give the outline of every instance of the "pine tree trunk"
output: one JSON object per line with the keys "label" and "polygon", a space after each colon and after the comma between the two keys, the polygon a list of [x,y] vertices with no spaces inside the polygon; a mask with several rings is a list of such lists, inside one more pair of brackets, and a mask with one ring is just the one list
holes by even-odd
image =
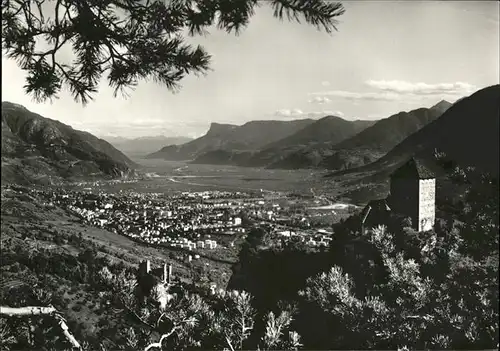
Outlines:
{"label": "pine tree trunk", "polygon": [[17,315],[21,316],[30,315],[45,315],[55,313],[56,309],[53,307],[45,307],[29,306],[16,308],[3,306],[0,306],[0,315],[5,315],[12,316]]}
{"label": "pine tree trunk", "polygon": [[[15,316],[21,316],[44,315],[50,315],[55,313],[58,311],[53,307],[42,307],[34,306],[18,307],[14,307],[0,306],[0,315]],[[79,343],[69,331],[66,323],[62,319],[58,319],[58,323],[63,333],[69,342],[76,348],[80,349],[81,347]],[[28,322],[28,332],[30,345],[32,345],[32,337],[33,333],[32,326],[31,322]]]}

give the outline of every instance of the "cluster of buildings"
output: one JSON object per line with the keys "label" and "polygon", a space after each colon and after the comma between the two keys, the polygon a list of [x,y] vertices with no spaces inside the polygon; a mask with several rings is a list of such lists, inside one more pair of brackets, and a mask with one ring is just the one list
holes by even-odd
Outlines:
{"label": "cluster of buildings", "polygon": [[169,246],[173,247],[186,248],[191,250],[208,248],[209,249],[216,249],[217,247],[217,242],[214,240],[209,239],[201,240],[194,242],[186,238],[181,238],[183,239],[176,239],[172,240],[169,242]]}
{"label": "cluster of buildings", "polygon": [[305,244],[311,247],[328,247],[332,239],[332,233],[324,230],[320,230],[308,232],[299,232],[288,230],[274,232],[280,237],[280,240],[276,243],[280,246],[288,242],[293,241],[300,242]]}
{"label": "cluster of buildings", "polygon": [[[105,193],[71,192],[59,190],[55,191],[47,191],[43,193],[49,205],[58,205],[67,209],[82,219],[85,223],[99,227],[151,244],[162,244],[173,247],[192,249],[217,249],[217,241],[211,238],[209,234],[220,234],[233,235],[237,233],[243,233],[247,230],[242,227],[242,218],[238,215],[244,208],[241,204],[237,204],[224,200],[213,203],[207,203],[209,194],[203,193],[203,201],[191,193],[185,193],[172,197],[165,197],[161,194],[144,194],[130,193],[117,196]],[[213,200],[220,200],[220,195],[218,191]]]}
{"label": "cluster of buildings", "polygon": [[85,223],[111,231],[145,243],[189,250],[214,250],[225,246],[219,241],[222,236],[232,237],[236,235],[245,236],[250,222],[259,225],[266,225],[276,239],[277,245],[293,240],[301,241],[312,247],[329,246],[332,232],[310,227],[307,213],[299,208],[306,208],[304,203],[293,202],[283,198],[271,199],[253,197],[248,193],[236,192],[207,191],[201,192],[184,192],[169,196],[161,193],[138,193],[130,191],[122,191],[110,194],[103,191],[76,191],[59,188],[55,189],[35,190],[42,193],[47,205],[55,205],[65,208],[80,218]]}
{"label": "cluster of buildings", "polygon": [[246,234],[247,228],[244,217],[250,220],[271,223],[276,228],[309,228],[304,223],[304,215],[290,211],[273,202],[251,197],[247,194],[238,192],[234,193],[217,191],[193,192],[185,192],[168,197],[160,193],[143,193],[125,192],[117,194],[110,194],[103,192],[70,191],[62,189],[40,191],[47,201],[47,205],[56,205],[65,208],[78,216],[85,223],[105,229],[147,243],[187,249],[217,249],[220,245],[211,236]]}

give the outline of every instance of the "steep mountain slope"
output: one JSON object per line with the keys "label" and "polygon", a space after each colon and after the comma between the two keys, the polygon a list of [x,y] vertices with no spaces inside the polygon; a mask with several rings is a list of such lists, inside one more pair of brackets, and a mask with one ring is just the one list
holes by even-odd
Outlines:
{"label": "steep mountain slope", "polygon": [[103,137],[103,139],[107,141],[116,148],[131,157],[141,157],[157,151],[166,145],[182,145],[194,139],[186,137],[171,137],[160,135],[158,136],[150,136],[135,138],[109,137]]}
{"label": "steep mountain slope", "polygon": [[411,157],[416,155],[423,158],[432,159],[435,150],[445,153],[447,157],[463,167],[472,166],[484,172],[490,172],[498,175],[499,167],[499,129],[500,107],[500,85],[495,85],[478,91],[470,96],[456,102],[440,117],[415,133],[411,135],[388,152],[385,156],[373,163],[344,173],[371,172],[387,173]]}
{"label": "steep mountain slope", "polygon": [[453,104],[445,100],[442,100],[439,102],[430,108],[438,111],[442,114],[448,110]]}
{"label": "steep mountain slope", "polygon": [[[209,152],[201,155],[193,162],[202,163],[229,164],[234,165],[256,167],[263,167],[272,164],[277,164],[288,155],[308,147],[322,143],[335,144],[352,136],[375,123],[375,121],[361,121],[363,120],[350,121],[334,116],[326,116],[307,125],[303,128],[292,134],[286,137],[266,144],[261,150],[251,153],[242,154],[237,152],[235,155],[231,155],[227,152]],[[300,163],[294,163],[299,166],[293,168],[301,168]],[[311,166],[309,162],[305,162],[307,167]]]}
{"label": "steep mountain slope", "polygon": [[233,151],[247,151],[258,150],[268,143],[273,142],[291,135],[309,124],[315,121],[311,119],[301,119],[303,120],[285,121],[254,121],[248,122],[241,126],[225,124],[212,123],[208,132],[204,136],[179,146],[167,146],[157,152],[146,156],[149,158],[160,158],[170,160],[191,160],[204,153],[218,150]]}
{"label": "steep mountain slope", "polygon": [[272,143],[266,145],[265,149],[272,148],[280,149],[299,146],[302,145],[309,145],[313,143],[330,142],[335,144],[353,136],[375,123],[375,121],[361,121],[363,120],[350,121],[334,116],[327,116],[318,120],[295,133],[287,137]]}
{"label": "steep mountain slope", "polygon": [[244,165],[248,164],[250,159],[254,153],[250,151],[231,151],[219,149],[203,153],[191,162],[195,164],[220,165]]}
{"label": "steep mountain slope", "polygon": [[153,159],[180,160],[189,160],[199,153],[206,149],[210,150],[217,149],[225,143],[226,139],[225,135],[230,135],[232,131],[239,127],[235,125],[212,123],[210,126],[209,131],[203,136],[182,145],[168,145],[153,153],[146,156],[146,158]]}
{"label": "steep mountain slope", "polygon": [[415,132],[436,119],[452,105],[444,100],[430,108],[421,108],[407,112],[402,112],[384,119],[380,120],[349,138],[337,143],[333,142],[307,146],[288,154],[270,166],[274,168],[286,168],[291,169],[313,167],[342,170],[360,166],[372,162],[381,157],[393,147]]}
{"label": "steep mountain slope", "polygon": [[96,137],[89,133],[75,130],[69,126],[57,121],[45,118],[28,110],[20,105],[8,102],[2,102],[2,181],[27,183],[41,181],[46,181],[50,178],[78,178],[92,176],[98,176],[119,177],[131,174],[135,165],[130,159],[107,142]]}
{"label": "steep mountain slope", "polygon": [[388,151],[403,140],[440,116],[446,111],[445,105],[449,108],[452,104],[442,100],[441,102],[430,108],[421,108],[407,112],[402,112],[384,119],[380,120],[372,126],[364,130],[358,134],[336,145],[335,149],[352,149],[360,147],[384,151]]}

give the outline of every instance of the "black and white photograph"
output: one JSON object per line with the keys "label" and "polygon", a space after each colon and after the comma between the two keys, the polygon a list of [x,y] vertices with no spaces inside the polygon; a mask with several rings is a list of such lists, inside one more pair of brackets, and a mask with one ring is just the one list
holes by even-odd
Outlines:
{"label": "black and white photograph", "polygon": [[498,1],[426,0],[2,0],[0,310],[0,351],[32,351],[343,350],[499,350],[499,234],[500,5]]}

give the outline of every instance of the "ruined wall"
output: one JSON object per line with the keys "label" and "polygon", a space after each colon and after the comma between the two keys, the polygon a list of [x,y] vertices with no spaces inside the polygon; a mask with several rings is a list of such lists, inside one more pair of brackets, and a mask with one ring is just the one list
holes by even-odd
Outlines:
{"label": "ruined wall", "polygon": [[434,225],[435,221],[435,197],[436,183],[435,179],[426,179],[419,181],[419,198],[418,221],[418,231],[427,231],[432,229]]}
{"label": "ruined wall", "polygon": [[391,209],[396,213],[411,217],[414,224],[418,220],[419,202],[419,191],[420,185],[418,179],[399,179],[395,178],[391,179],[390,202]]}

